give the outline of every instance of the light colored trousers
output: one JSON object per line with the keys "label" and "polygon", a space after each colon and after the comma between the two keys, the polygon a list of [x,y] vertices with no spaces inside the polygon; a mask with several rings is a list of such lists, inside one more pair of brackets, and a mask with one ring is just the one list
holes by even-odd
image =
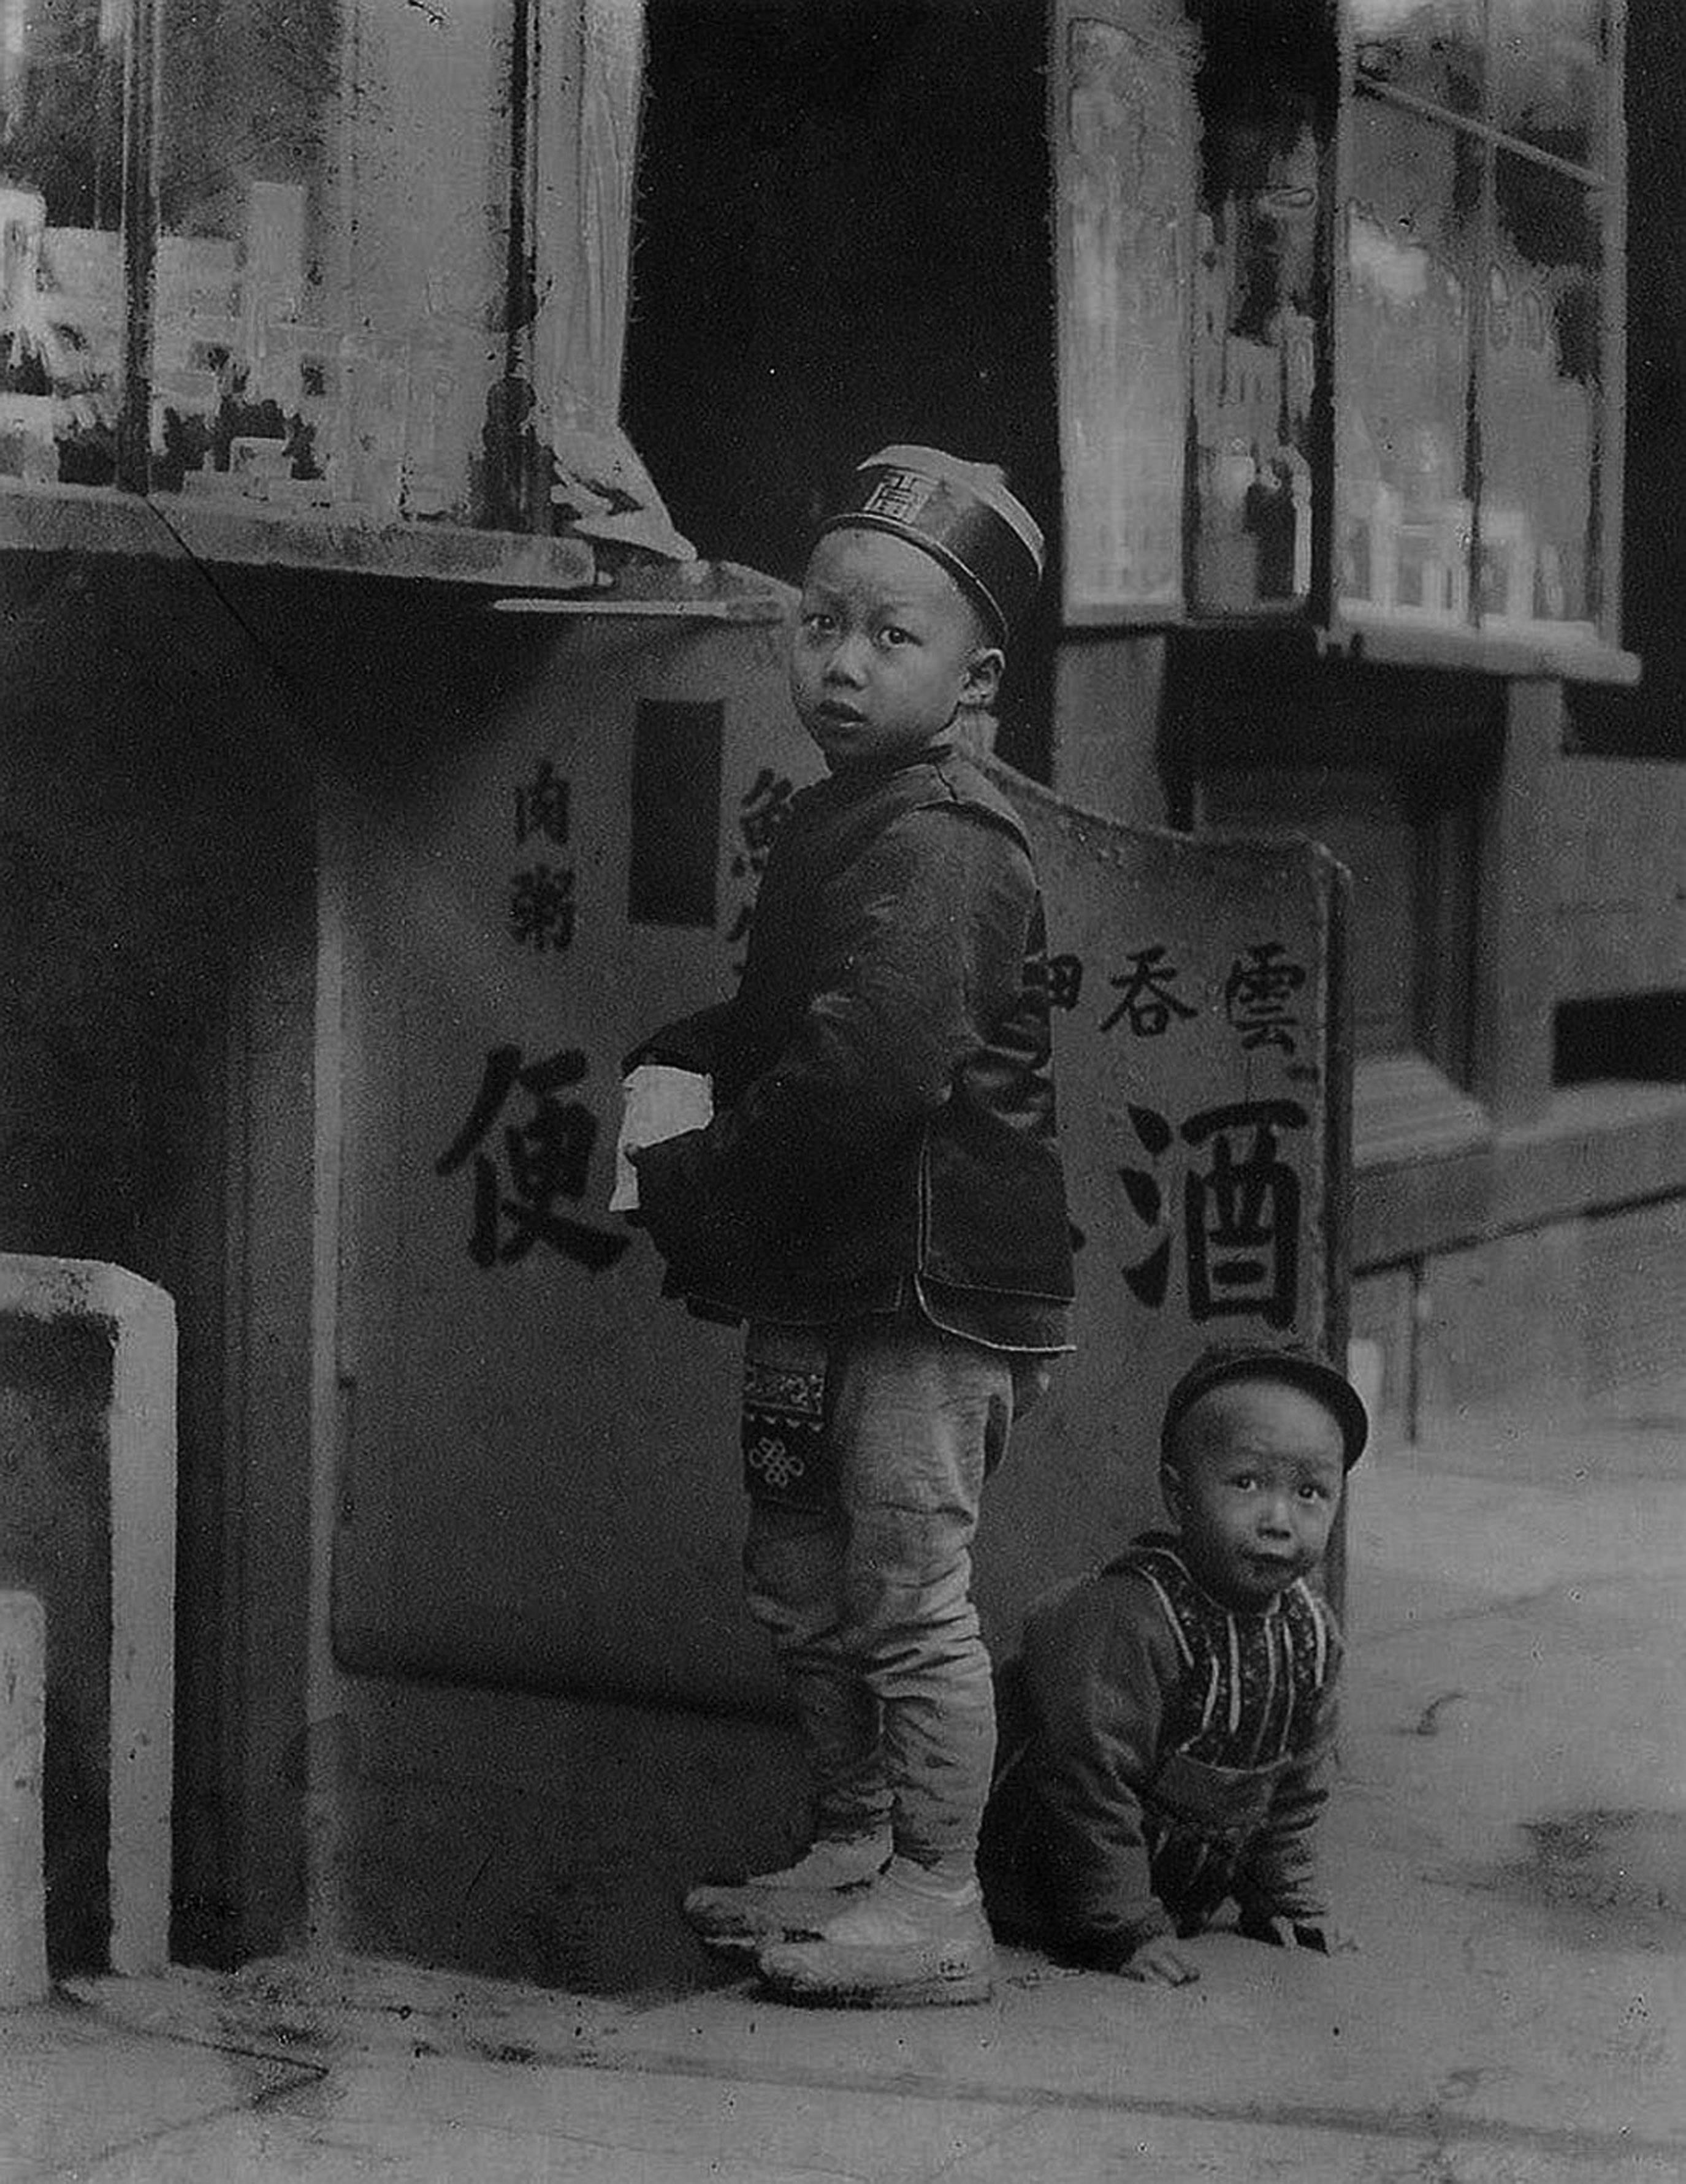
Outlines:
{"label": "light colored trousers", "polygon": [[814,1773],[816,1836],[847,1838],[891,1825],[896,1852],[928,1866],[972,1858],[991,1780],[996,1739],[991,1669],[970,1595],[971,1552],[985,1479],[1006,1452],[1013,1410],[1012,1360],[907,1316],[856,1321],[827,1332],[827,1413],[840,1475],[833,1505],[806,1511],[753,1500],[744,1556],[749,1607],[771,1635],[793,1692]]}

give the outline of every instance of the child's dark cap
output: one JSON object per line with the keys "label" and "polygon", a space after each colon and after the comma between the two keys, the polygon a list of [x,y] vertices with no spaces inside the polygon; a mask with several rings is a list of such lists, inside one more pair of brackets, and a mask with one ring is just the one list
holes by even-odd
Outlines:
{"label": "child's dark cap", "polygon": [[922,446],[895,445],[879,450],[860,465],[842,504],[820,525],[820,534],[844,527],[879,529],[904,538],[934,557],[981,604],[1002,644],[1030,607],[1041,582],[1045,557],[1044,535],[1027,510],[1007,488],[1000,470]]}
{"label": "child's dark cap", "polygon": [[1199,1399],[1215,1388],[1242,1379],[1272,1379],[1299,1388],[1321,1401],[1337,1418],[1343,1436],[1345,1468],[1349,1471],[1363,1452],[1369,1437],[1369,1418],[1363,1400],[1343,1373],[1303,1346],[1258,1344],[1216,1346],[1206,1349],[1176,1383],[1168,1400],[1161,1430],[1162,1461],[1173,1463],[1176,1434],[1185,1415]]}

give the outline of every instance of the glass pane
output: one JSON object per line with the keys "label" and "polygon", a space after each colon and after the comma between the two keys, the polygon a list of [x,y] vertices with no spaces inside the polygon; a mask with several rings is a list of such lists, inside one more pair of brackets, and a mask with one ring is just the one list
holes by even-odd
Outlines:
{"label": "glass pane", "polygon": [[1598,613],[1598,467],[1600,410],[1599,205],[1595,196],[1577,184],[1514,155],[1500,154],[1496,170],[1495,242],[1485,287],[1478,603],[1483,627],[1515,629],[1542,622],[1573,625],[1591,636]]}
{"label": "glass pane", "polygon": [[1502,130],[1580,164],[1602,166],[1605,0],[1491,0],[1490,35],[1493,90],[1493,122]]}
{"label": "glass pane", "polygon": [[114,478],[124,312],[120,226],[126,8],[121,0],[0,0],[0,476],[35,483],[110,483]]}
{"label": "glass pane", "polygon": [[1255,81],[1253,98],[1234,85],[1228,102],[1206,106],[1201,208],[1198,221],[1193,357],[1197,515],[1192,559],[1195,604],[1204,611],[1222,611],[1304,602],[1309,587],[1311,477],[1307,438],[1314,380],[1318,157],[1309,96],[1290,85]]}
{"label": "glass pane", "polygon": [[[512,98],[527,129],[561,64],[538,82],[524,51],[516,72],[509,1],[458,9],[348,8],[342,0],[220,0],[218,6],[167,5],[161,9],[158,152],[159,210],[152,427],[153,488],[251,510],[390,525],[416,522],[551,532],[580,510],[612,515],[610,448],[566,506],[550,502],[559,469],[539,432],[557,428],[560,403],[542,411],[527,359],[539,299],[516,290],[511,270],[544,239],[565,251],[570,228],[523,169],[511,175]],[[550,187],[560,159],[549,136],[532,136],[533,161]],[[556,293],[572,298],[562,263],[554,272]]]}
{"label": "glass pane", "polygon": [[338,335],[321,296],[324,140],[335,124],[338,9],[332,0],[229,0],[215,8],[176,6],[162,9],[158,154],[159,225],[153,370],[153,485],[296,508],[327,504],[341,484],[337,429],[342,380]]}
{"label": "glass pane", "polygon": [[1482,99],[1482,0],[1349,0],[1349,11],[1359,72],[1372,81],[1387,83],[1462,114],[1478,114]]}
{"label": "glass pane", "polygon": [[1336,584],[1342,607],[1401,620],[1459,623],[1467,620],[1471,506],[1465,490],[1470,313],[1479,200],[1479,148],[1458,132],[1362,97],[1350,111],[1352,194],[1345,209],[1346,277],[1342,287],[1337,415]]}

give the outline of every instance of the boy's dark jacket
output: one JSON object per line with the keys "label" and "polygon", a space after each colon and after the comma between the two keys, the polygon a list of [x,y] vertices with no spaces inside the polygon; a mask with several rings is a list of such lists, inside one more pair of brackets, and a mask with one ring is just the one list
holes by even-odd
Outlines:
{"label": "boy's dark jacket", "polygon": [[1148,1533],[1119,1557],[1035,1603],[1025,1618],[1020,1651],[1000,1672],[998,1766],[981,1848],[987,1897],[999,1930],[1047,1930],[1085,1960],[1116,1970],[1151,1936],[1199,1932],[1228,1897],[1237,1901],[1242,1932],[1260,1932],[1278,1917],[1320,1925],[1327,1906],[1316,1875],[1315,1830],[1328,1793],[1342,1638],[1329,1607],[1300,1580],[1259,1609],[1230,1608],[1203,1591],[1175,1537]]}
{"label": "boy's dark jacket", "polygon": [[944,1323],[986,1340],[1028,1347],[1063,1347],[1073,1275],[1063,1175],[1056,1148],[1043,912],[1025,835],[1010,805],[976,767],[943,744],[900,764],[845,768],[795,798],[762,878],[741,986],[732,1000],[663,1028],[628,1058],[686,1066],[713,1076],[717,1117],[709,1127],[650,1148],[639,1161],[640,1217],[668,1262],[667,1290],[737,1318],[807,1323],[831,1321],[907,1302],[910,1277],[952,1306]]}

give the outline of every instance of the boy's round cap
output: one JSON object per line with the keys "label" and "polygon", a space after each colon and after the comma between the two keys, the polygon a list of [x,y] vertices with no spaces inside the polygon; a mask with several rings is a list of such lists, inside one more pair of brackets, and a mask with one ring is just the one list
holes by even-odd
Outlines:
{"label": "boy's round cap", "polygon": [[1167,1401],[1160,1436],[1163,1460],[1171,1462],[1177,1427],[1193,1404],[1214,1388],[1243,1379],[1273,1379],[1301,1388],[1324,1403],[1339,1422],[1344,1446],[1344,1468],[1349,1470],[1362,1454],[1369,1436],[1369,1418],[1363,1400],[1343,1373],[1301,1346],[1259,1344],[1215,1346],[1205,1351],[1175,1384]]}
{"label": "boy's round cap", "polygon": [[820,526],[820,533],[846,527],[877,528],[907,539],[932,555],[981,602],[1003,639],[1034,600],[1044,566],[1045,541],[1039,526],[994,469],[922,446],[892,445],[868,458],[858,468],[846,500]]}

